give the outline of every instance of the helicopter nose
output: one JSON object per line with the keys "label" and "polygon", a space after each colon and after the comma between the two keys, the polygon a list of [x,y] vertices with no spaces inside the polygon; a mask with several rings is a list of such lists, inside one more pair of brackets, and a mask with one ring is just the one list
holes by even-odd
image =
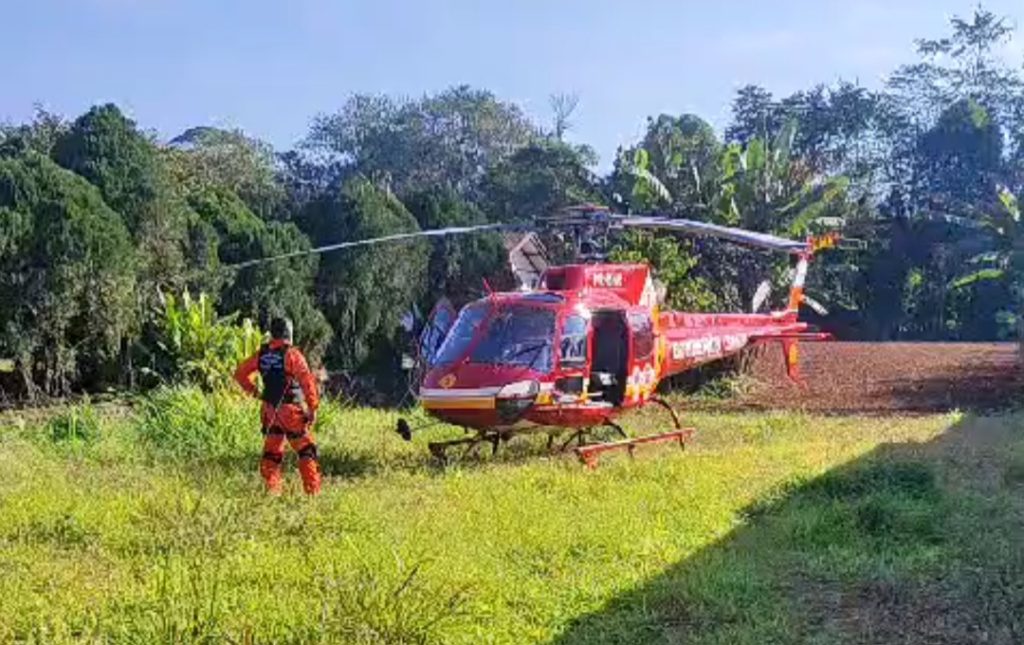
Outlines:
{"label": "helicopter nose", "polygon": [[521,419],[537,400],[542,387],[537,380],[521,380],[488,387],[465,388],[449,387],[425,387],[420,390],[420,402],[426,410],[435,416],[459,425],[481,426],[512,424]]}

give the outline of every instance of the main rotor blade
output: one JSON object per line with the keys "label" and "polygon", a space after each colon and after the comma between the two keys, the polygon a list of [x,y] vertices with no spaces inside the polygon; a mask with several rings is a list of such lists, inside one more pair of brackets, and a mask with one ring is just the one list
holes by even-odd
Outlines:
{"label": "main rotor blade", "polygon": [[690,220],[651,216],[644,217],[625,217],[618,221],[623,227],[673,230],[695,235],[709,236],[741,244],[794,254],[804,253],[808,251],[808,244],[802,241],[792,240],[764,233]]}
{"label": "main rotor blade", "polygon": [[259,258],[231,265],[231,268],[243,268],[260,264],[313,254],[324,253],[349,248],[410,240],[419,238],[440,237],[489,231],[508,230],[517,228],[513,225],[505,224],[487,224],[481,225],[445,228],[394,234],[382,237],[337,243],[300,251],[296,251],[263,258]]}

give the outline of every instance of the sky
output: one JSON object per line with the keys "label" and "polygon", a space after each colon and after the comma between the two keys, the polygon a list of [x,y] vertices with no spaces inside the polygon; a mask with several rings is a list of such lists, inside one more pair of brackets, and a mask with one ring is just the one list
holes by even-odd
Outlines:
{"label": "sky", "polygon": [[[0,120],[18,122],[31,118],[35,103],[72,118],[99,102],[115,102],[145,128],[167,140],[194,125],[237,127],[284,150],[301,140],[315,114],[336,111],[352,93],[382,93],[413,97],[463,83],[484,88],[519,105],[540,123],[550,124],[549,96],[556,93],[574,93],[580,98],[569,139],[594,146],[604,168],[611,164],[616,149],[641,137],[647,115],[697,113],[721,130],[728,122],[729,104],[737,88],[754,82],[781,96],[816,84],[850,80],[874,89],[896,65],[915,60],[914,38],[944,36],[951,15],[969,16],[976,4],[973,0],[629,0],[215,0],[0,0],[5,26],[0,55],[4,62],[0,95]],[[1024,0],[987,0],[983,6],[1024,28]],[[1016,64],[1024,63],[1024,33],[1000,53]]]}

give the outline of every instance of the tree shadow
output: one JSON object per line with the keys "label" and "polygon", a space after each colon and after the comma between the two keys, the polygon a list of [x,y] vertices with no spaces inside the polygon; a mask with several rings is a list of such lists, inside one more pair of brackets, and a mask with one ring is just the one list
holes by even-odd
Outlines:
{"label": "tree shadow", "polygon": [[607,643],[1024,643],[1024,482],[1024,435],[1018,429],[1021,417],[966,417],[931,442],[887,444],[824,475],[783,487],[742,511],[740,526],[723,539],[607,603],[602,609],[576,618],[553,642],[563,645]]}

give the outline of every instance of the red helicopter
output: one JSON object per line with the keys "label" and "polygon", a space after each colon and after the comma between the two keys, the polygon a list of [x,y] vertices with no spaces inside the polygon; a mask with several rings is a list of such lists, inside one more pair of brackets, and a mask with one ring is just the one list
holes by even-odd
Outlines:
{"label": "red helicopter", "polygon": [[[487,443],[495,450],[514,435],[530,432],[548,433],[550,450],[559,435],[570,432],[561,449],[576,441],[575,452],[587,466],[595,466],[601,453],[618,448],[632,451],[639,444],[675,441],[682,446],[695,430],[682,427],[675,411],[654,393],[660,380],[736,353],[755,343],[780,342],[789,377],[798,379],[798,340],[819,341],[831,338],[798,320],[798,308],[805,299],[803,288],[809,262],[816,251],[837,246],[841,238],[835,233],[799,241],[725,226],[668,217],[618,215],[602,207],[582,205],[527,227],[569,231],[573,236],[579,263],[546,268],[536,284],[517,291],[488,294],[457,311],[445,300],[434,309],[419,336],[418,351],[422,367],[417,396],[424,410],[439,421],[465,428],[468,437],[429,443],[430,452],[443,460],[448,448],[462,445],[468,453]],[[787,308],[762,314],[691,313],[662,310],[654,277],[646,264],[613,264],[604,262],[603,247],[610,233],[631,228],[658,229],[727,240],[738,244],[784,253],[796,259]],[[653,403],[668,409],[675,427],[669,432],[632,438],[614,421],[621,413]],[[421,237],[471,233],[489,230],[522,230],[519,226],[487,225],[402,234],[323,247],[315,252]],[[590,442],[598,428],[610,428],[622,438],[614,441]],[[405,419],[398,421],[397,432],[408,441],[413,430]]]}

